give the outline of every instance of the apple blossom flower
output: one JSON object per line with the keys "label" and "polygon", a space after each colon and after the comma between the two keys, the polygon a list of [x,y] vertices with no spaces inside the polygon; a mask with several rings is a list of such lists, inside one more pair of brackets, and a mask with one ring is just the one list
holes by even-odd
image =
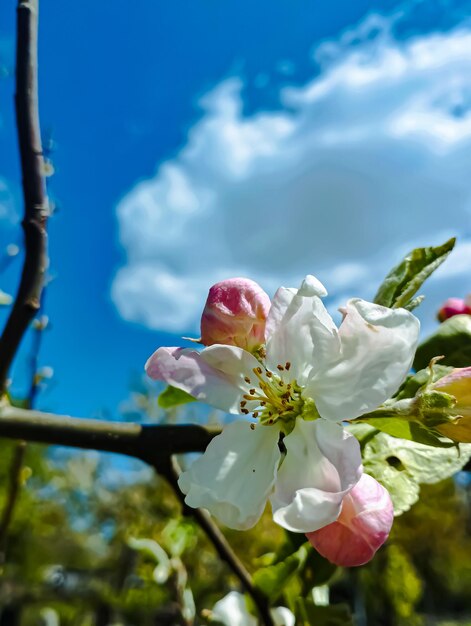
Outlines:
{"label": "apple blossom flower", "polygon": [[372,559],[376,552],[388,538],[393,521],[394,514],[392,501],[387,490],[373,478],[367,474],[363,474],[359,481],[344,498],[340,515],[336,521],[320,529],[306,535],[312,546],[324,557],[336,565],[348,567],[363,565]]}
{"label": "apple blossom flower", "polygon": [[469,296],[465,299],[457,298],[450,298],[445,301],[442,306],[437,313],[437,317],[440,322],[442,322],[456,315],[465,314],[471,314],[471,296]]}
{"label": "apple blossom flower", "polygon": [[252,527],[261,516],[268,498],[271,503],[275,522],[293,532],[311,532],[335,521],[340,513],[343,499],[359,480],[362,472],[359,442],[339,424],[344,420],[353,419],[376,408],[391,396],[409,371],[418,339],[419,321],[405,309],[390,309],[355,298],[347,302],[341,326],[338,330],[320,299],[328,293],[316,278],[307,276],[299,289],[280,288],[273,299],[266,323],[264,348],[255,355],[238,346],[216,344],[202,350],[161,347],[151,356],[146,365],[148,375],[185,391],[197,399],[230,413],[250,416],[259,423],[236,421],[228,425],[208,446],[205,453],[180,475],[179,484],[189,506],[206,508],[230,528],[243,529]]}
{"label": "apple blossom flower", "polygon": [[201,343],[207,346],[218,344],[235,345],[250,351],[254,350],[264,343],[265,325],[270,307],[270,298],[256,282],[245,278],[232,278],[220,282],[211,287],[203,312],[201,320]]}
{"label": "apple blossom flower", "polygon": [[[211,621],[217,621],[226,626],[257,626],[258,622],[256,618],[249,613],[244,596],[238,592],[232,591],[215,604],[213,609],[210,613],[211,617]],[[277,607],[270,610],[275,626],[294,626],[295,622],[295,618],[292,612],[286,607]]]}

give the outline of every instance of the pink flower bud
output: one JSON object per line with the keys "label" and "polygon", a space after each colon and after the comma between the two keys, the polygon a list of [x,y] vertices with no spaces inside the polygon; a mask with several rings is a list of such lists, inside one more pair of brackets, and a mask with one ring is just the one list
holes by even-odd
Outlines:
{"label": "pink flower bud", "polygon": [[458,298],[450,298],[446,300],[438,312],[437,315],[439,321],[442,322],[456,315],[465,314],[471,314],[471,305],[469,297],[465,300]]}
{"label": "pink flower bud", "polygon": [[463,368],[455,368],[450,373],[436,381],[433,385],[434,389],[447,393],[456,397],[457,403],[456,407],[463,410],[465,412],[471,412],[471,367],[465,367]]}
{"label": "pink flower bud", "polygon": [[201,322],[201,343],[207,346],[217,343],[238,346],[251,351],[264,343],[265,324],[270,306],[270,298],[257,283],[245,278],[231,278],[218,283],[211,287],[203,312]]}
{"label": "pink flower bud", "polygon": [[455,368],[450,373],[433,384],[433,389],[452,395],[456,399],[456,404],[448,410],[450,417],[456,417],[457,419],[442,423],[435,426],[436,430],[455,441],[465,443],[471,443],[471,367]]}
{"label": "pink flower bud", "polygon": [[373,478],[364,473],[358,483],[344,498],[341,512],[337,521],[306,535],[312,546],[323,556],[333,563],[340,566],[349,567],[362,565],[371,560],[376,552],[387,539],[393,522],[393,506],[388,491]]}

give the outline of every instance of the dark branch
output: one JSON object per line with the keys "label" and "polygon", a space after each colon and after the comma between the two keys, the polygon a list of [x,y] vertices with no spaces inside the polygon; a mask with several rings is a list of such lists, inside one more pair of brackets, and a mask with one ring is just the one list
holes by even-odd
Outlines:
{"label": "dark branch", "polygon": [[21,439],[33,442],[111,452],[135,457],[153,465],[157,457],[188,452],[203,452],[208,444],[220,431],[210,429],[195,425],[146,425],[69,417],[56,415],[39,411],[22,409],[6,405],[0,407],[0,438]]}
{"label": "dark branch", "polygon": [[24,218],[22,223],[25,239],[25,255],[21,279],[15,301],[0,340],[0,392],[5,391],[9,369],[25,332],[39,308],[41,292],[48,262],[46,224],[49,213],[44,174],[44,161],[41,142],[38,106],[37,59],[38,0],[19,0],[17,10],[16,91],[15,98],[18,137],[21,162],[24,203]]}

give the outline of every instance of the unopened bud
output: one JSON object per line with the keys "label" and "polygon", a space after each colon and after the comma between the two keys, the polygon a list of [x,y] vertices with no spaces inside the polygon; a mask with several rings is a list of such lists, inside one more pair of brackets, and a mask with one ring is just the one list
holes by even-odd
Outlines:
{"label": "unopened bud", "polygon": [[442,434],[458,442],[471,443],[471,367],[455,369],[432,385],[432,389],[452,396],[456,401],[455,405],[447,411],[453,419],[439,424],[435,428]]}
{"label": "unopened bud", "polygon": [[388,491],[373,478],[364,473],[356,486],[346,495],[343,501],[341,513],[336,521],[318,530],[306,534],[310,543],[320,554],[333,563],[340,566],[349,567],[363,565],[372,559],[376,552],[388,538],[393,521],[393,506]]}
{"label": "unopened bud", "polygon": [[38,331],[43,331],[48,327],[49,323],[49,317],[46,315],[42,315],[39,317],[34,319],[32,324],[34,329]]}
{"label": "unopened bud", "polygon": [[203,312],[201,322],[201,343],[207,346],[215,344],[222,344],[238,346],[251,351],[255,349],[264,343],[265,324],[270,306],[270,298],[257,283],[245,278],[231,278],[218,283],[211,287]]}
{"label": "unopened bud", "polygon": [[467,314],[471,315],[471,303],[469,297],[465,300],[458,298],[450,298],[446,300],[438,312],[437,317],[440,322],[442,322],[456,315]]}

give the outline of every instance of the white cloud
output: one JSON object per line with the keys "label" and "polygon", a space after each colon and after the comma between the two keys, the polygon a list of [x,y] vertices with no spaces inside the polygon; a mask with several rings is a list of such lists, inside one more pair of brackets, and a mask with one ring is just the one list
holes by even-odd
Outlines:
{"label": "white cloud", "polygon": [[[352,295],[373,296],[379,278],[412,246],[441,242],[448,233],[464,233],[471,215],[471,192],[468,154],[471,147],[471,30],[463,26],[445,33],[431,33],[399,42],[389,33],[387,20],[373,16],[356,29],[335,43],[325,44],[316,51],[321,70],[301,88],[285,88],[280,95],[280,110],[243,115],[242,82],[235,78],[224,81],[202,100],[203,116],[189,131],[187,143],[175,158],[162,164],[153,178],[137,184],[117,206],[121,240],[127,255],[127,264],[116,273],[112,295],[122,317],[155,328],[184,332],[194,331],[208,287],[223,277],[248,274],[272,291],[280,284],[296,285],[305,273],[314,273],[324,280],[335,302]],[[449,295],[462,295],[471,289],[471,243],[465,242],[430,288],[431,302],[423,311],[431,319],[433,306]]]}

